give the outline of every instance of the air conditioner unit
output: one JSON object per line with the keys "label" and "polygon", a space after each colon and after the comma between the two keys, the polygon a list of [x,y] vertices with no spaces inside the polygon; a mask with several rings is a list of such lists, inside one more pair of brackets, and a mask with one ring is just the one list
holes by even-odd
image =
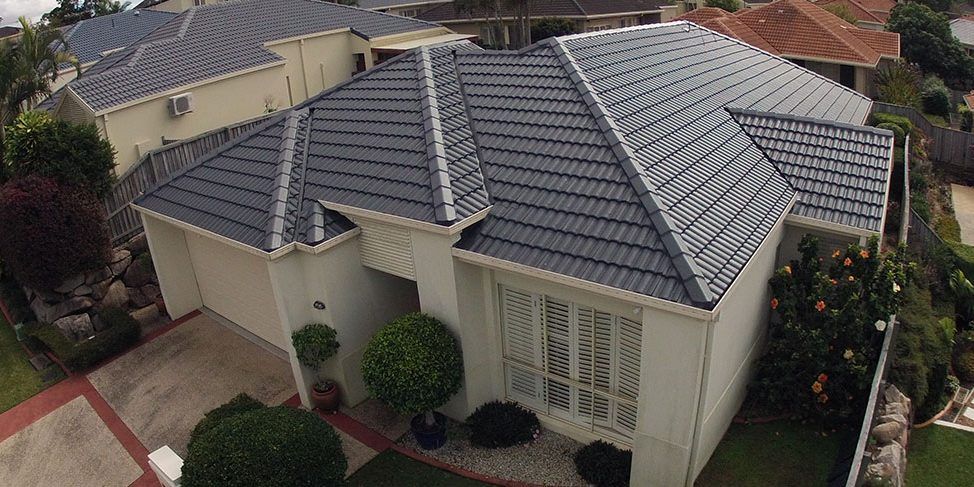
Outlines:
{"label": "air conditioner unit", "polygon": [[192,93],[184,93],[169,98],[169,111],[171,116],[176,117],[193,111],[195,107]]}

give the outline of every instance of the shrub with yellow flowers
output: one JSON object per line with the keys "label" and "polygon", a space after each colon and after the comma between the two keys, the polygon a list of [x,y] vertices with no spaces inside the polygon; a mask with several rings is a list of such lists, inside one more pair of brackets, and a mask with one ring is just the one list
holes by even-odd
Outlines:
{"label": "shrub with yellow flowers", "polygon": [[818,416],[839,421],[855,418],[865,404],[887,321],[900,305],[902,287],[906,285],[913,264],[907,264],[903,248],[881,255],[878,248],[878,239],[872,237],[866,246],[850,245],[846,248],[830,249],[830,258],[819,258],[818,239],[807,234],[799,244],[800,258],[777,270],[770,281],[772,317],[766,354],[759,361],[757,374],[751,390],[752,401],[759,401],[764,409],[801,417]]}

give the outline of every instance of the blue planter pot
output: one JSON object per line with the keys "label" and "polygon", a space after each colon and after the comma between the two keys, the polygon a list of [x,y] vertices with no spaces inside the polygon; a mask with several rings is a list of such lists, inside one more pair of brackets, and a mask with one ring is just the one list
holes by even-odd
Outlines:
{"label": "blue planter pot", "polygon": [[412,418],[411,423],[411,430],[420,447],[425,450],[435,450],[445,445],[446,441],[447,419],[442,413],[434,412],[435,422],[436,424],[432,427],[425,424],[425,415],[421,414]]}

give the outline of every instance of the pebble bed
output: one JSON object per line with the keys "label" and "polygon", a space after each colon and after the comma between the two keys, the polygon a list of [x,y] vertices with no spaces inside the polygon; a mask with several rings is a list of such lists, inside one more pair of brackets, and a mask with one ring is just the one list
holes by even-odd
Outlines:
{"label": "pebble bed", "polygon": [[539,439],[529,444],[509,448],[487,449],[472,446],[466,438],[464,427],[451,420],[449,425],[447,445],[434,451],[420,450],[412,435],[403,435],[399,441],[400,445],[417,450],[423,454],[452,465],[492,477],[549,486],[586,486],[586,482],[576,473],[573,458],[574,452],[581,448],[582,444],[567,437],[545,429]]}

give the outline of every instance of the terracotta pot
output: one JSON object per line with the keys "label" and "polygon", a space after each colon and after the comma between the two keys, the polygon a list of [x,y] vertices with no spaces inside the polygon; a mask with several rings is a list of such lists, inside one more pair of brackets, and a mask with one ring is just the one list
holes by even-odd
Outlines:
{"label": "terracotta pot", "polygon": [[333,413],[339,411],[341,395],[337,384],[332,381],[325,381],[316,384],[312,387],[311,394],[311,400],[315,408],[325,412]]}

